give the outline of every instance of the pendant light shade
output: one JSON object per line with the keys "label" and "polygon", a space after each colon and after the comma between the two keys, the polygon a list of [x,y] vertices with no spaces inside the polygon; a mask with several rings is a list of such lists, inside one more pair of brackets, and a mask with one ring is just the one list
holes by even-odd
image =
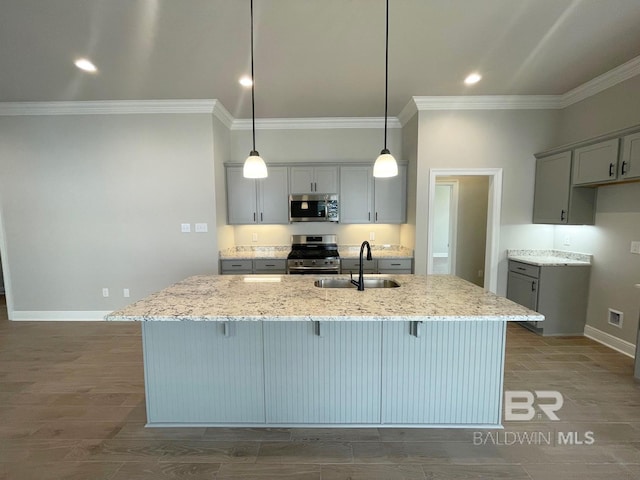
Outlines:
{"label": "pendant light shade", "polygon": [[386,23],[385,46],[385,101],[384,134],[384,147],[374,164],[373,173],[374,177],[392,177],[398,175],[398,167],[395,159],[387,148],[387,134],[388,90],[388,56],[389,10],[389,0],[386,0]]}
{"label": "pendant light shade", "polygon": [[245,160],[243,168],[243,176],[246,178],[266,178],[268,174],[266,165],[264,161],[260,156],[258,152],[254,150],[255,151],[251,151],[249,157]]}
{"label": "pendant light shade", "polygon": [[243,168],[243,176],[246,178],[266,178],[268,175],[267,167],[264,161],[256,150],[255,145],[255,97],[254,93],[255,83],[254,72],[253,49],[253,0],[250,0],[251,22],[251,78],[252,82],[251,87],[252,109],[252,142],[253,147],[247,159],[245,160]]}

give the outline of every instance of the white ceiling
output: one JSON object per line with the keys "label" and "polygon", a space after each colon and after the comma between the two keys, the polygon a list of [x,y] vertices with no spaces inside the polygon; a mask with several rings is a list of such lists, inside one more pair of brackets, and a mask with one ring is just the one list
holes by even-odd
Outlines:
{"label": "white ceiling", "polygon": [[[238,77],[249,72],[250,0],[0,0],[0,102],[94,100],[219,99],[235,118],[250,118],[250,91],[238,85]],[[389,115],[396,116],[413,96],[562,94],[640,55],[640,0],[390,0]],[[380,117],[384,112],[384,0],[255,0],[255,36],[256,117],[261,118],[350,117]],[[76,69],[72,62],[79,56],[88,56],[98,65],[99,73],[91,76]],[[474,69],[484,74],[482,83],[466,88],[461,80]]]}

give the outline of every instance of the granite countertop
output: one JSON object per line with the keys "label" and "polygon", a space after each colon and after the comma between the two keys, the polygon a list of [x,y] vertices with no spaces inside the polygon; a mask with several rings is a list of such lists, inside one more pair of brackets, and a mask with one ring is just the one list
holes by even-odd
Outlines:
{"label": "granite countertop", "polygon": [[508,250],[507,255],[509,260],[513,260],[537,266],[590,266],[592,262],[592,254],[587,254],[574,252],[555,250],[534,250]]}
{"label": "granite countertop", "polygon": [[[106,320],[117,321],[308,321],[452,321],[459,320],[542,321],[544,316],[459,278],[447,275],[367,275],[366,277],[393,278],[401,284],[400,288],[368,289],[362,292],[349,288],[317,288],[313,280],[327,276],[273,275],[203,275],[188,278],[129,306],[106,316]],[[329,278],[349,278],[345,275],[333,275]]]}
{"label": "granite countertop", "polygon": [[[230,259],[234,260],[245,259],[249,260],[258,259],[286,259],[291,249],[291,245],[285,246],[238,246],[223,250],[218,253],[221,260]],[[413,258],[413,250],[397,245],[372,245],[372,255],[374,259],[381,258],[391,259],[398,258]],[[359,258],[360,245],[339,245],[338,250],[341,258]]]}

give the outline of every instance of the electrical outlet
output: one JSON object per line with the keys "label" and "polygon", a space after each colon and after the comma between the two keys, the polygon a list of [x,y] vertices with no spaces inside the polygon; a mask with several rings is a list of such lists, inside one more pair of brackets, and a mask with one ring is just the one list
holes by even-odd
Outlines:
{"label": "electrical outlet", "polygon": [[109,297],[109,290],[108,288],[104,288],[103,287],[102,292],[103,297]]}
{"label": "electrical outlet", "polygon": [[258,235],[255,231],[253,234],[252,232],[252,242],[257,242],[258,240]]}
{"label": "electrical outlet", "polygon": [[181,232],[184,233],[190,233],[191,231],[191,225],[188,223],[185,223],[181,224]]}
{"label": "electrical outlet", "polygon": [[482,278],[484,276],[484,272],[481,268],[481,270],[478,270],[478,278]]}
{"label": "electrical outlet", "polygon": [[571,244],[571,239],[569,235],[565,235],[564,238],[563,245],[566,246],[570,246]]}
{"label": "electrical outlet", "polygon": [[198,233],[207,233],[208,231],[208,224],[206,223],[196,223],[195,226],[195,232]]}
{"label": "electrical outlet", "polygon": [[128,298],[130,297],[130,290],[128,288],[124,288],[123,291],[123,297]]}
{"label": "electrical outlet", "polygon": [[370,236],[369,239],[370,241],[374,241],[375,239],[375,232],[370,232]]}
{"label": "electrical outlet", "polygon": [[631,244],[630,252],[634,254],[640,254],[640,241],[632,241]]}

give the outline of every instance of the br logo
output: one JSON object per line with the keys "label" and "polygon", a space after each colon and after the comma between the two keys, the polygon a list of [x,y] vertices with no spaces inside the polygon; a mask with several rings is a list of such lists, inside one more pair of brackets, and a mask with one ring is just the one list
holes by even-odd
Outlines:
{"label": "br logo", "polygon": [[505,421],[528,421],[533,420],[536,415],[535,405],[552,421],[558,421],[559,419],[555,413],[562,407],[564,402],[562,394],[556,391],[523,391],[505,391]]}

